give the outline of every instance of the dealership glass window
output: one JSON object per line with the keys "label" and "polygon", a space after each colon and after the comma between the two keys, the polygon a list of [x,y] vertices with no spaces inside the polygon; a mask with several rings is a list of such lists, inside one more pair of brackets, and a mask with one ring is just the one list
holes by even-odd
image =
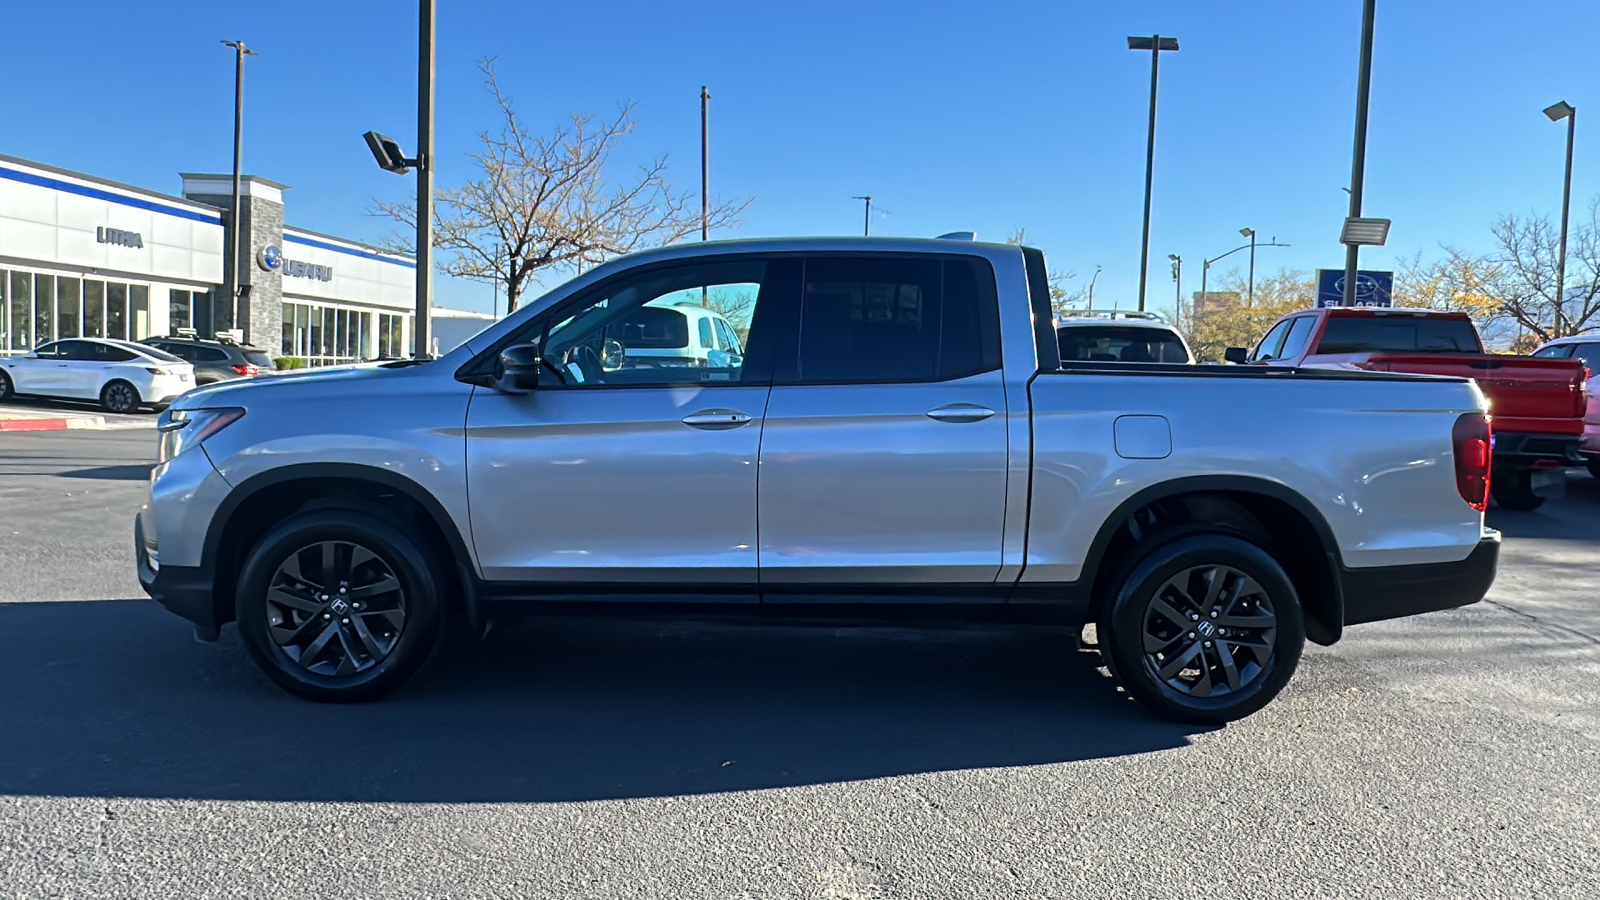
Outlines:
{"label": "dealership glass window", "polygon": [[175,334],[179,328],[189,328],[193,327],[191,291],[179,289],[172,289],[169,294],[169,332]]}
{"label": "dealership glass window", "polygon": [[54,279],[50,276],[38,276],[34,282],[34,340],[36,346],[54,339]]}
{"label": "dealership glass window", "polygon": [[107,283],[106,338],[126,340],[128,336],[127,332],[128,314],[128,285],[120,283]]}
{"label": "dealership glass window", "polygon": [[11,348],[11,312],[8,298],[9,294],[8,285],[8,272],[0,268],[0,354],[7,353]]}
{"label": "dealership glass window", "polygon": [[78,337],[81,333],[81,283],[78,278],[62,276],[56,279],[57,331],[59,337]]}
{"label": "dealership glass window", "polygon": [[32,282],[31,275],[26,272],[11,271],[10,277],[11,335],[11,349],[24,351],[34,346],[31,333],[32,313]]}
{"label": "dealership glass window", "polygon": [[88,337],[104,337],[105,281],[85,279],[83,283],[83,322],[82,335]]}
{"label": "dealership glass window", "polygon": [[149,286],[136,284],[129,287],[130,323],[130,339],[137,340],[150,336],[150,319]]}

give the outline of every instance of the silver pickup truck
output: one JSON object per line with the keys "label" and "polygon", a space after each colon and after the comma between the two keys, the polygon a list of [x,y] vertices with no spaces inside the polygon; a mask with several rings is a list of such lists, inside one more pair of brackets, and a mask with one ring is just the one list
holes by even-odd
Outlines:
{"label": "silver pickup truck", "polygon": [[[283,688],[320,701],[373,698],[409,679],[453,633],[480,633],[489,619],[528,612],[962,620],[1096,626],[1099,649],[1126,691],[1160,715],[1191,721],[1226,722],[1264,706],[1291,678],[1306,639],[1330,645],[1348,625],[1470,604],[1484,597],[1495,575],[1500,536],[1483,525],[1491,447],[1484,397],[1469,381],[1366,372],[1060,361],[1043,256],[1034,249],[951,240],[799,239],[679,245],[614,260],[548,293],[440,359],[281,375],[200,388],[180,398],[160,420],[160,461],[134,528],[139,577],[150,594],[209,638],[235,620],[254,660]],[[639,311],[714,295],[746,337],[740,353],[673,366],[630,363],[629,346],[667,341]]]}

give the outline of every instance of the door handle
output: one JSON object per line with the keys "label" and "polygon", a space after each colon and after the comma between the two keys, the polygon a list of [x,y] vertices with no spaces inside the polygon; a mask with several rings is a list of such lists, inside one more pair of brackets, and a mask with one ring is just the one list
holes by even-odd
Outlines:
{"label": "door handle", "polygon": [[938,421],[954,423],[969,423],[982,421],[996,414],[994,410],[973,404],[961,403],[954,403],[932,409],[927,412],[927,416]]}
{"label": "door handle", "polygon": [[684,424],[705,430],[725,430],[740,427],[752,421],[752,416],[730,409],[710,409],[688,415],[681,420]]}

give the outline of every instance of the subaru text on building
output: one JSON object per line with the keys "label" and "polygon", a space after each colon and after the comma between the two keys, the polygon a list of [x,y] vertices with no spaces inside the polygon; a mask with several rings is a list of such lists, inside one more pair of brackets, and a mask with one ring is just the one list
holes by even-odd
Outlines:
{"label": "subaru text on building", "polygon": [[[845,617],[911,615],[1097,625],[1102,654],[1130,693],[1159,714],[1192,721],[1227,721],[1261,708],[1289,681],[1306,639],[1332,644],[1347,625],[1475,603],[1494,579],[1500,536],[1483,525],[1490,455],[1484,396],[1469,380],[1357,373],[1059,360],[1043,255],[1020,247],[947,240],[795,239],[680,245],[620,258],[559,287],[440,358],[228,382],[190,392],[162,419],[160,461],[134,528],[140,582],[206,638],[236,620],[249,653],[285,689],[324,701],[370,699],[406,681],[437,649],[450,619],[477,630],[487,618],[531,611]],[[727,366],[606,367],[603,360],[629,313],[657,299],[733,287],[754,298],[749,339]]]}

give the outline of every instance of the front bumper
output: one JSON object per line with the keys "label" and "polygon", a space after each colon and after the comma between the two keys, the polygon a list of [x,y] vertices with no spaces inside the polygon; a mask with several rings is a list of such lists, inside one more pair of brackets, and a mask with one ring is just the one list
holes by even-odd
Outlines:
{"label": "front bumper", "polygon": [[1477,546],[1465,559],[1457,562],[1363,568],[1341,568],[1340,574],[1344,603],[1344,625],[1351,625],[1397,618],[1474,604],[1485,597],[1496,576],[1502,537],[1498,531],[1487,530]]}
{"label": "front bumper", "polygon": [[158,549],[147,542],[141,515],[135,517],[134,536],[137,572],[141,587],[151,597],[168,610],[195,624],[198,635],[214,638],[222,622],[216,608],[213,573],[206,567],[168,566],[160,564]]}

